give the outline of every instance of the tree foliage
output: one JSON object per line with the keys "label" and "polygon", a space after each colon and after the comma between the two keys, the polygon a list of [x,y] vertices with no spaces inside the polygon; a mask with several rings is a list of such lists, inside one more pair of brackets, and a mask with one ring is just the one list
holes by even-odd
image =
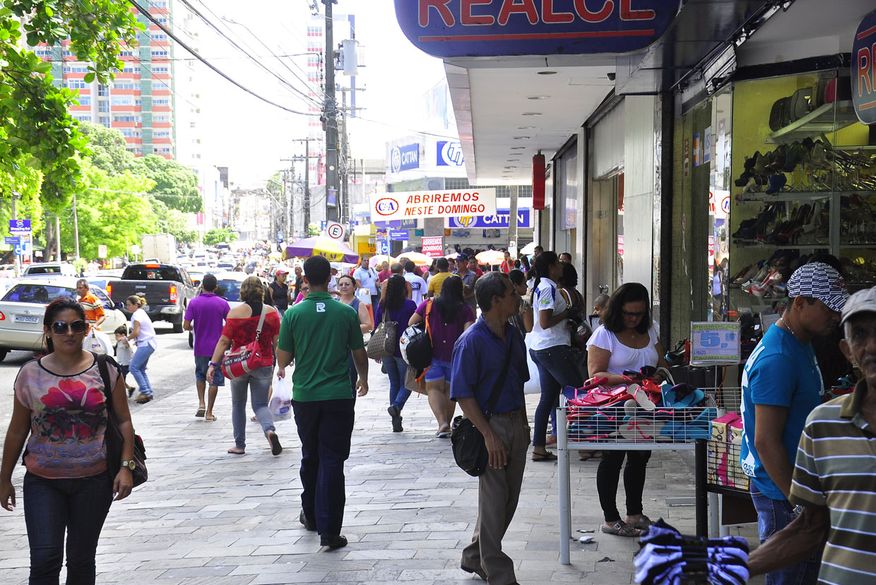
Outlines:
{"label": "tree foliage", "polygon": [[204,245],[211,246],[220,243],[228,243],[236,241],[238,238],[238,233],[230,228],[217,228],[206,231],[204,238]]}
{"label": "tree foliage", "polygon": [[169,208],[162,202],[151,196],[153,210],[157,216],[158,228],[158,233],[167,233],[173,235],[178,243],[191,243],[197,241],[199,237],[197,231],[188,229],[188,222],[186,214],[178,210]]}
{"label": "tree foliage", "polygon": [[[106,84],[112,79],[113,71],[122,67],[118,54],[123,44],[134,46],[139,25],[126,2],[107,0],[0,0],[0,187],[22,193],[40,190],[45,207],[58,212],[66,207],[82,176],[77,156],[87,151],[86,142],[68,111],[77,94],[52,84],[51,64],[41,61],[33,51],[23,47],[22,31],[29,46],[59,44],[69,39],[69,49],[79,60],[90,63],[86,81],[98,80]],[[21,173],[26,167],[39,173]]]}
{"label": "tree foliage", "polygon": [[146,176],[155,182],[155,186],[151,194],[170,208],[185,212],[199,212],[203,210],[202,199],[198,190],[198,183],[196,174],[189,168],[173,160],[169,160],[157,155],[149,155],[134,159],[131,167],[134,171]]}
{"label": "tree foliage", "polygon": [[126,149],[126,140],[120,131],[88,122],[80,122],[80,129],[87,139],[90,152],[90,161],[96,167],[110,174],[120,174],[127,170],[131,169],[134,159],[134,155]]}

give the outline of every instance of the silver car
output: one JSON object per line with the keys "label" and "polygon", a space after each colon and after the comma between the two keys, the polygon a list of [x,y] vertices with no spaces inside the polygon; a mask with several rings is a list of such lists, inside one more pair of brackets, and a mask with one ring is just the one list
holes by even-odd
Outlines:
{"label": "silver car", "polygon": [[[20,279],[6,292],[0,301],[0,361],[2,361],[10,350],[39,351],[44,349],[43,319],[46,307],[51,301],[59,297],[77,298],[75,287],[77,279],[67,277],[45,278]],[[110,339],[114,342],[113,331],[121,325],[127,325],[127,320],[123,312],[115,308],[111,300],[104,290],[92,285],[89,290],[103,303],[106,319],[101,326],[101,330],[109,335]]]}

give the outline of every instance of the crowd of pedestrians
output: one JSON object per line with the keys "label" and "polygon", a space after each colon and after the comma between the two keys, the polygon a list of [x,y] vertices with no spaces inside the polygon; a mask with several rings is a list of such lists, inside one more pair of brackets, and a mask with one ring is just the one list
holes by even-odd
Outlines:
{"label": "crowd of pedestrians", "polygon": [[[461,552],[460,567],[494,585],[516,584],[515,564],[501,544],[517,508],[527,457],[536,462],[556,461],[548,428],[562,389],[600,378],[606,386],[627,383],[627,372],[667,366],[647,287],[630,282],[599,298],[588,316],[570,255],[538,250],[530,267],[506,254],[499,271],[482,272],[474,257],[441,258],[423,275],[413,262],[371,266],[367,258],[350,274],[339,273],[324,257],[313,257],[294,269],[294,284],[281,266],[267,286],[255,275],[240,284],[241,304],[232,309],[216,291],[216,277],[206,274],[200,295],[188,305],[183,326],[194,334],[194,367],[198,405],[195,415],[212,423],[218,390],[225,385],[221,364],[224,354],[253,345],[273,362],[231,377],[233,441],[229,454],[246,454],[247,397],[273,456],[283,451],[268,405],[274,380],[285,382],[290,364],[293,413],[301,446],[301,524],[330,549],[344,548],[345,462],[349,458],[357,398],[367,395],[369,364],[363,338],[382,323],[394,322],[397,333],[412,325],[425,329],[432,347],[431,363],[424,373],[414,372],[403,358],[398,335],[378,364],[390,383],[386,404],[393,432],[404,432],[402,413],[412,390],[427,394],[439,439],[449,438],[457,405],[485,439],[489,466],[478,479],[478,510],[471,541]],[[767,583],[849,583],[876,577],[871,568],[876,467],[872,430],[876,413],[876,288],[848,296],[839,271],[816,261],[798,268],[788,282],[789,305],[777,324],[768,331],[745,365],[742,382],[744,430],[741,467],[750,475],[762,547],[751,556],[751,574],[767,573]],[[94,558],[101,527],[111,503],[130,494],[133,435],[124,382],[127,367],[140,388],[137,403],[152,401],[153,391],[145,370],[157,346],[154,328],[136,295],[125,300],[132,322],[116,331],[118,364],[105,384],[96,357],[82,346],[89,329],[101,322],[85,287],[78,302],[61,299],[50,304],[43,318],[48,354],[23,366],[15,383],[15,402],[0,469],[0,506],[10,510],[17,501],[10,475],[25,445],[24,509],[31,552],[31,583],[57,583],[66,533],[69,583],[94,583]],[[602,452],[595,485],[603,515],[602,533],[624,537],[642,536],[652,524],[642,505],[650,450]],[[832,334],[841,323],[846,333],[840,348],[865,375],[852,394],[821,405],[821,376],[811,341]],[[103,438],[112,416],[124,438],[122,469],[111,477]],[[527,352],[539,373],[540,393],[531,431],[522,388],[530,376]],[[627,513],[622,517],[616,502],[622,467]]]}

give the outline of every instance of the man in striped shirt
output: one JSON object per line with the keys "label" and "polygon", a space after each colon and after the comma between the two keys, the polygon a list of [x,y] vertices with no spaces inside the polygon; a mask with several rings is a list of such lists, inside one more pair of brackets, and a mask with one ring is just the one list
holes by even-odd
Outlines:
{"label": "man in striped shirt", "polygon": [[852,294],[843,311],[842,320],[846,336],[840,346],[847,358],[864,374],[853,393],[833,400],[816,408],[808,418],[798,448],[789,499],[800,511],[796,519],[753,552],[748,563],[752,575],[768,572],[804,559],[825,542],[819,574],[819,583],[838,585],[876,583],[876,430],[876,287]]}

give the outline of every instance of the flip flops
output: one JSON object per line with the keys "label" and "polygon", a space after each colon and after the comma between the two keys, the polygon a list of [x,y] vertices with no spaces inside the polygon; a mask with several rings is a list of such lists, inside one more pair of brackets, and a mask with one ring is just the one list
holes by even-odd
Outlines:
{"label": "flip flops", "polygon": [[532,452],[531,460],[535,462],[544,461],[557,461],[557,455],[551,452],[547,451],[541,453],[534,451]]}
{"label": "flip flops", "polygon": [[196,417],[200,418],[205,416],[206,409],[204,408],[198,408],[196,412],[195,417]]}

